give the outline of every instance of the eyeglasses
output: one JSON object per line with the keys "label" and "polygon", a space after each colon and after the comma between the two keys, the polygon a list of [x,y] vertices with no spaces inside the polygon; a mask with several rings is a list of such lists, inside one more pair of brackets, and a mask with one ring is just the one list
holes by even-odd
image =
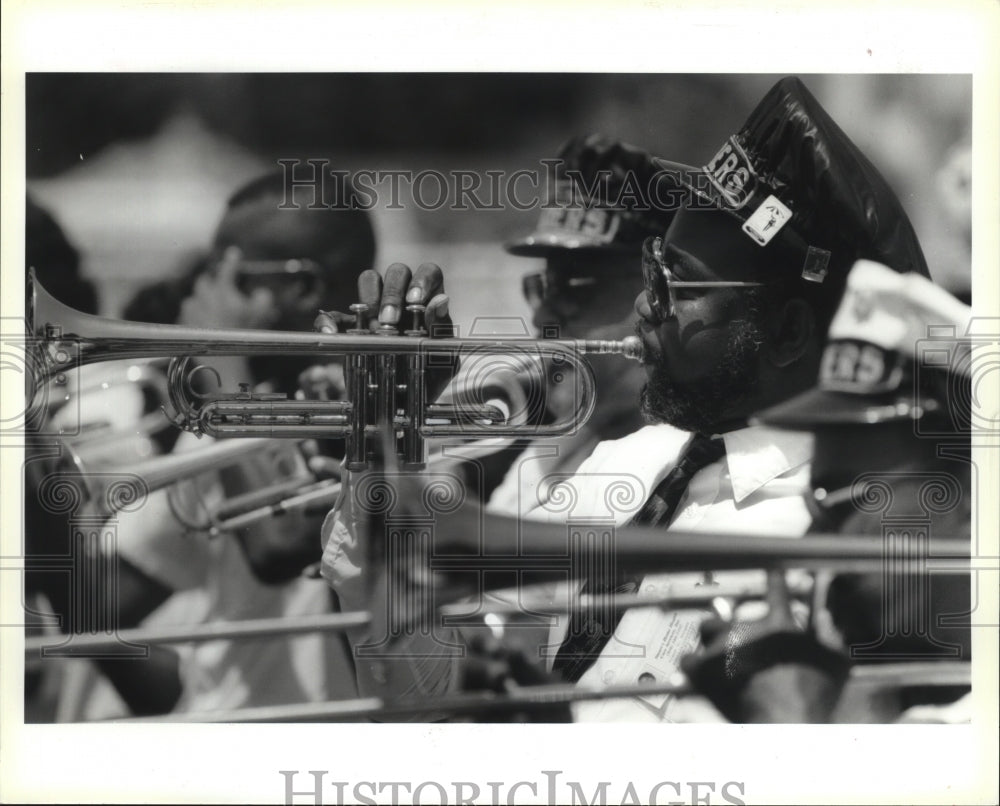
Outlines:
{"label": "eyeglasses", "polygon": [[293,258],[284,260],[241,260],[236,271],[236,284],[243,294],[256,287],[282,284],[289,280],[298,279],[307,281],[310,288],[315,287],[321,275],[321,265],[315,261],[308,259]]}
{"label": "eyeglasses", "polygon": [[539,272],[525,275],[522,279],[522,291],[524,298],[532,308],[536,309],[555,298],[578,303],[588,301],[601,284],[596,277],[581,276],[573,277],[563,277],[557,272]]}
{"label": "eyeglasses", "polygon": [[663,238],[655,237],[644,242],[642,252],[642,268],[648,304],[658,321],[664,321],[674,315],[676,302],[675,289],[707,289],[763,287],[765,283],[745,281],[684,281],[676,280],[663,258]]}
{"label": "eyeglasses", "polygon": [[320,273],[320,267],[318,263],[309,259],[292,258],[285,260],[241,260],[238,267],[237,273],[240,278],[249,281],[267,281],[275,279],[287,279],[295,277],[306,277],[314,280]]}

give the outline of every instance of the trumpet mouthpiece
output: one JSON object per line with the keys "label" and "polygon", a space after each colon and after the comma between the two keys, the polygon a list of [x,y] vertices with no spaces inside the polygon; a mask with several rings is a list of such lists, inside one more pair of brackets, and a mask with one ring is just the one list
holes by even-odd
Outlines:
{"label": "trumpet mouthpiece", "polygon": [[588,339],[582,342],[576,342],[581,352],[590,355],[622,355],[637,361],[642,361],[643,348],[641,339],[637,336],[627,336],[620,341],[613,341],[609,339]]}
{"label": "trumpet mouthpiece", "polygon": [[622,341],[610,340],[588,340],[578,343],[580,351],[586,354],[617,354],[635,360],[641,361],[643,356],[643,343],[637,336],[627,336]]}
{"label": "trumpet mouthpiece", "polygon": [[644,349],[643,344],[640,338],[634,335],[625,337],[621,342],[621,354],[626,357],[638,361],[642,361]]}

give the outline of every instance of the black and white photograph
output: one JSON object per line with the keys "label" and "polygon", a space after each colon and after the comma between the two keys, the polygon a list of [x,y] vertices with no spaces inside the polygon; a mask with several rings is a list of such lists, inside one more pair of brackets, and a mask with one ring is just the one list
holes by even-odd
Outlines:
{"label": "black and white photograph", "polygon": [[[775,21],[762,11],[709,9],[703,20],[652,4],[557,29],[561,12],[545,6],[532,33],[530,15],[435,11],[413,29],[414,10],[256,9],[170,7],[96,13],[21,8],[4,48],[2,398],[2,802],[416,803],[996,803],[998,437],[997,58],[984,46],[997,9],[971,2],[950,17],[931,9],[903,43],[875,23],[907,16],[905,5]],[[601,33],[623,56],[581,59]],[[870,42],[849,34],[850,21],[873,23]],[[928,55],[936,30],[947,47]]]}

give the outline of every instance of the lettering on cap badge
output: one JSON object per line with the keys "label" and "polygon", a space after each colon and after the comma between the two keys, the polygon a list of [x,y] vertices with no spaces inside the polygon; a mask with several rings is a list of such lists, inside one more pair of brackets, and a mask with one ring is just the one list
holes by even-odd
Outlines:
{"label": "lettering on cap badge", "polygon": [[576,206],[569,206],[550,209],[543,209],[539,220],[538,231],[548,234],[558,234],[568,236],[580,236],[590,241],[601,244],[613,243],[621,222],[620,217],[615,211],[602,208],[587,208]]}
{"label": "lettering on cap badge", "polygon": [[721,196],[721,201],[732,209],[741,209],[754,193],[757,181],[756,174],[749,159],[735,137],[730,137],[720,150],[704,169],[709,180]]}
{"label": "lettering on cap badge", "polygon": [[875,345],[855,340],[836,340],[826,346],[821,362],[820,371],[820,386],[828,390],[868,394],[893,388],[900,381],[895,370],[899,362],[894,362],[888,353]]}

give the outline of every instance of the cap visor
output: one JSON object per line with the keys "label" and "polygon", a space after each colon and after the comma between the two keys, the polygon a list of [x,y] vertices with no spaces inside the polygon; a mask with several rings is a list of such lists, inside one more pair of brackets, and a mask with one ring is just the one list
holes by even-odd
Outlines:
{"label": "cap visor", "polygon": [[585,250],[603,252],[638,252],[641,248],[641,243],[600,243],[581,237],[559,233],[535,233],[521,239],[505,244],[504,249],[509,253],[516,256],[533,257],[545,257],[552,253],[567,250]]}
{"label": "cap visor", "polygon": [[817,427],[833,425],[861,425],[916,418],[920,416],[920,411],[909,400],[892,395],[884,395],[877,397],[812,389],[792,399],[760,412],[751,418],[751,423],[795,430],[811,430]]}

